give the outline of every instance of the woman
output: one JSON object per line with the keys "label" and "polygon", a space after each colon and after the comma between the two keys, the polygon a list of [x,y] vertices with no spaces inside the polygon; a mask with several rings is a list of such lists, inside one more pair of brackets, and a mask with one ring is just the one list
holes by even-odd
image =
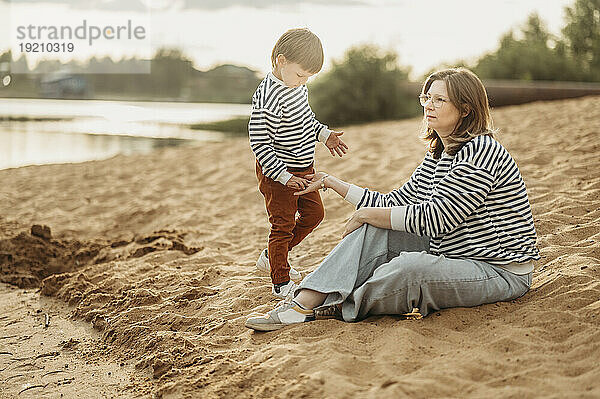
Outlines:
{"label": "woman", "polygon": [[428,152],[409,180],[398,189],[386,194],[361,188],[321,172],[310,177],[312,182],[301,194],[315,190],[331,188],[358,209],[347,223],[341,243],[327,256],[319,267],[302,281],[293,297],[266,314],[248,319],[245,326],[260,331],[275,330],[287,325],[313,320],[317,317],[334,317],[348,321],[358,321],[370,315],[387,314],[406,314],[416,306],[423,316],[442,308],[474,306],[499,301],[507,301],[525,295],[531,284],[534,260],[539,259],[531,210],[525,186],[517,165],[504,147],[494,139],[486,90],[478,77],[466,68],[441,70],[428,77],[419,98],[424,110],[425,129],[424,137],[428,142]]}

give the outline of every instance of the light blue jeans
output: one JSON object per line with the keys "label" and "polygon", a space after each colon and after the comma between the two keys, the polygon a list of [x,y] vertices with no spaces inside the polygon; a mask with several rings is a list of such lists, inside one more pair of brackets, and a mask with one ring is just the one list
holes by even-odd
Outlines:
{"label": "light blue jeans", "polygon": [[345,321],[357,321],[372,315],[409,313],[416,306],[423,316],[442,308],[475,306],[487,303],[512,300],[525,294],[530,289],[532,274],[518,275],[501,268],[482,261],[448,258],[442,255],[429,254],[429,238],[392,230],[382,229],[365,224],[344,238],[323,261],[317,269],[305,277],[299,287],[329,294],[322,307],[342,303],[342,315]]}

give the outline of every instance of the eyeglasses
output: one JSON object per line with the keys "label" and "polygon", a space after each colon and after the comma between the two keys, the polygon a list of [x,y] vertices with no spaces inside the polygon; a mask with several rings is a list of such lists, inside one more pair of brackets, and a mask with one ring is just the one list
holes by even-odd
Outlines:
{"label": "eyeglasses", "polygon": [[427,102],[431,100],[434,107],[434,108],[438,108],[442,107],[445,103],[449,101],[449,100],[439,96],[433,96],[422,94],[418,96],[420,103],[423,107],[427,104]]}

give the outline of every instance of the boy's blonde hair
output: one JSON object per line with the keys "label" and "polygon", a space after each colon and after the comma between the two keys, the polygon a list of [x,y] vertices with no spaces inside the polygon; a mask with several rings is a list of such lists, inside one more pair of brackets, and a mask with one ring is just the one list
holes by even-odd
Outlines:
{"label": "boy's blonde hair", "polygon": [[460,119],[449,137],[448,148],[444,148],[442,141],[438,134],[424,123],[424,131],[422,137],[428,144],[428,150],[435,159],[439,159],[444,149],[448,155],[454,155],[469,141],[473,138],[482,135],[494,137],[495,130],[492,122],[486,89],[480,79],[470,70],[461,67],[442,70],[429,75],[423,86],[422,93],[427,93],[433,82],[439,80],[445,82],[450,100],[460,113],[467,114]]}
{"label": "boy's blonde hair", "polygon": [[324,60],[323,48],[319,38],[307,28],[295,28],[287,31],[278,39],[272,51],[271,58],[273,69],[276,65],[276,58],[281,53],[288,61],[299,64],[305,71],[315,74],[321,70]]}

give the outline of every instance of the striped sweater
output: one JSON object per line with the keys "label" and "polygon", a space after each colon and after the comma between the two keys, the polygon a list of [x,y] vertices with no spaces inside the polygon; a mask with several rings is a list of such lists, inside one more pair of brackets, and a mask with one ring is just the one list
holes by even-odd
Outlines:
{"label": "striped sweater", "polygon": [[294,88],[288,87],[270,72],[257,87],[252,99],[252,110],[248,127],[250,144],[257,160],[261,166],[264,175],[285,185],[292,175],[287,171],[287,167],[302,168],[310,166],[313,162],[317,140],[325,143],[329,136],[330,130],[316,119],[308,103],[308,91],[305,85]]}
{"label": "striped sweater", "polygon": [[346,199],[359,208],[367,206],[374,207],[392,207],[391,216],[392,229],[405,231],[421,236],[430,236],[430,253],[456,258],[466,258],[485,261],[492,264],[505,265],[514,262],[526,262],[540,258],[536,245],[536,233],[525,185],[515,161],[500,143],[488,136],[479,136],[468,142],[454,157],[444,153],[441,159],[434,159],[429,153],[403,186],[387,194],[351,186]]}

